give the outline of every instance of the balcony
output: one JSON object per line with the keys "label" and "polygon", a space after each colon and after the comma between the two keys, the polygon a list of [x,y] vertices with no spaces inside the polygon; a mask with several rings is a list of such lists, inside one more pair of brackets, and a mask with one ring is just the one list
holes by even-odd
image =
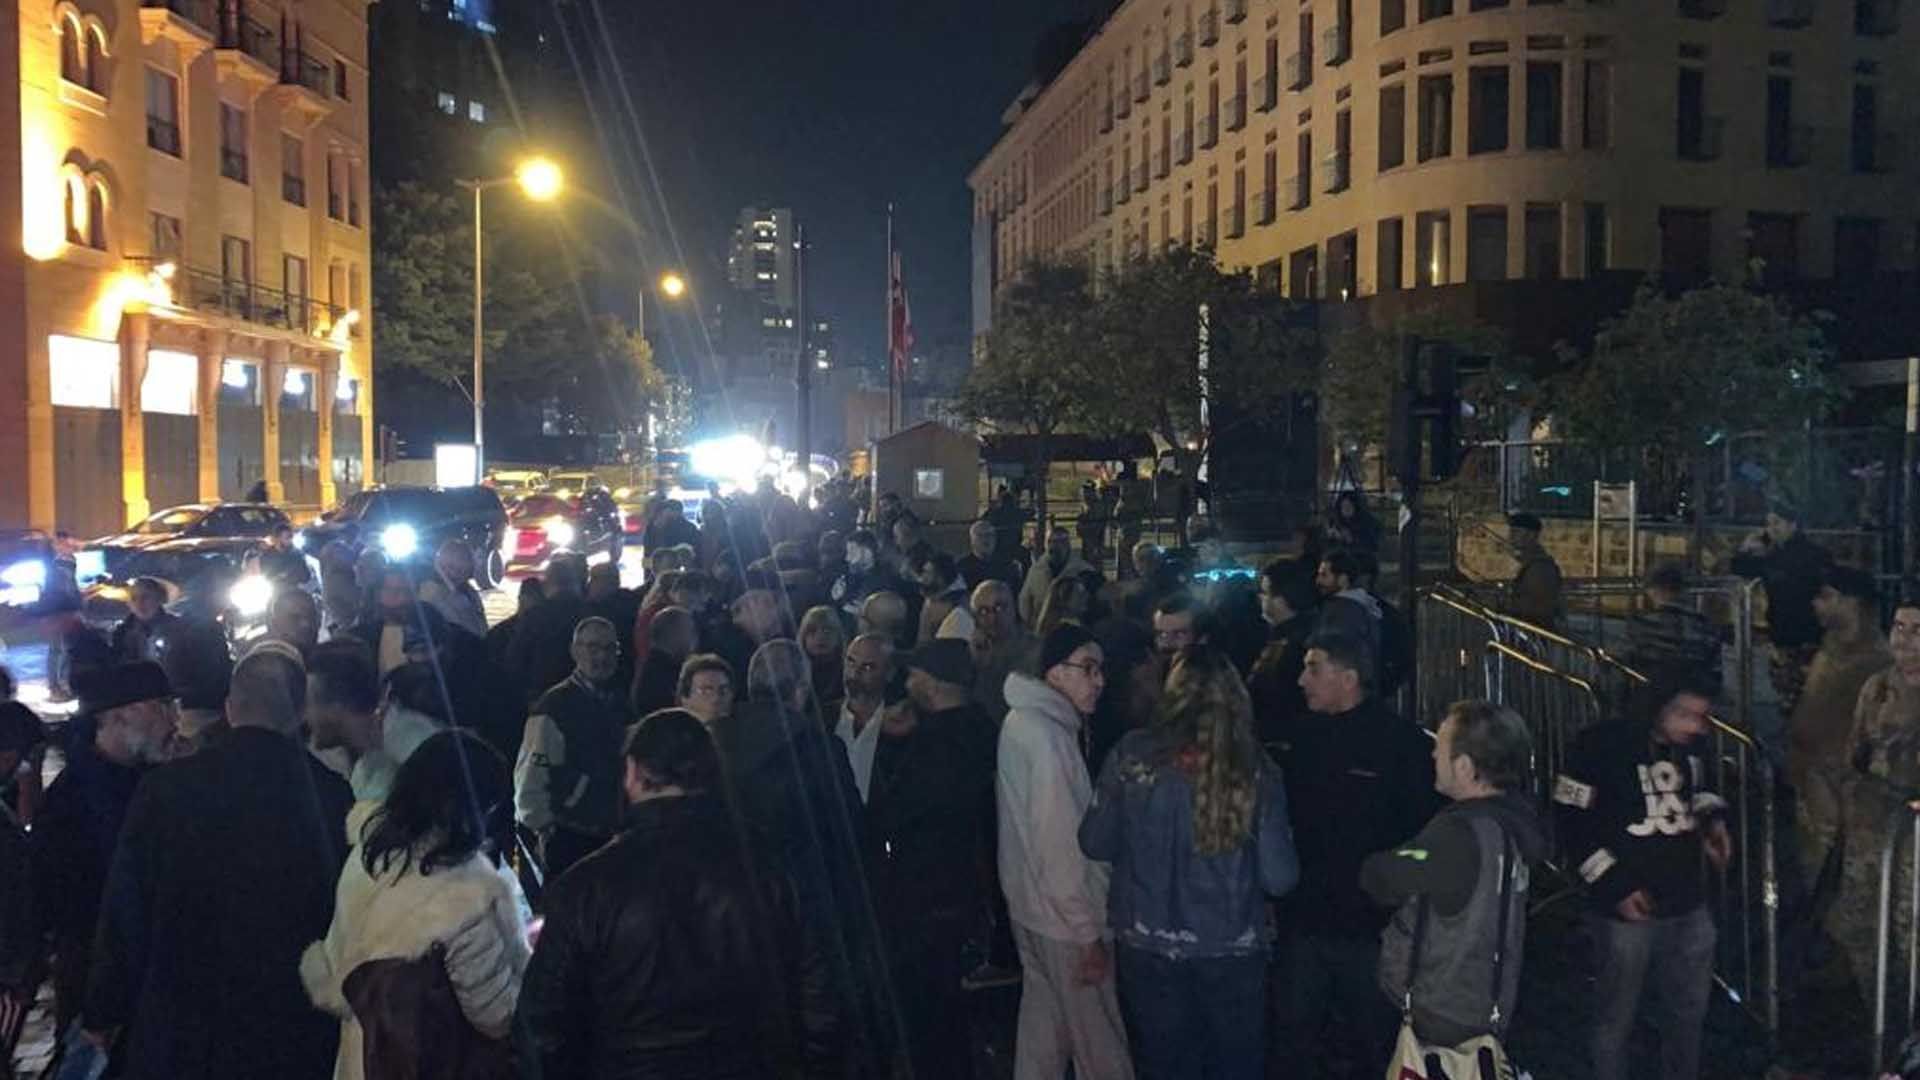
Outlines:
{"label": "balcony", "polygon": [[1722,153],[1725,118],[1716,116],[1698,118],[1697,123],[1691,127],[1683,124],[1680,131],[1677,152],[1682,160],[1702,162],[1719,160]]}
{"label": "balcony", "polygon": [[1215,223],[1211,220],[1205,220],[1200,223],[1196,232],[1196,238],[1197,246],[1204,247],[1212,247],[1215,241]]}
{"label": "balcony", "polygon": [[1272,110],[1277,104],[1276,80],[1271,76],[1263,76],[1254,82],[1252,89],[1253,104],[1255,111],[1264,113]]}
{"label": "balcony", "polygon": [[1229,239],[1237,239],[1245,236],[1245,209],[1243,205],[1235,205],[1228,208],[1226,234]]}
{"label": "balcony", "polygon": [[1209,9],[1200,16],[1198,27],[1198,41],[1201,46],[1208,47],[1215,45],[1219,39],[1219,14],[1217,9]]}
{"label": "balcony", "polygon": [[1217,145],[1218,139],[1218,125],[1215,117],[1209,115],[1200,117],[1198,124],[1198,144],[1200,148],[1209,149]]}
{"label": "balcony", "polygon": [[1351,26],[1337,23],[1322,30],[1321,45],[1327,67],[1337,67],[1351,59],[1352,47]]}
{"label": "balcony", "polygon": [[1296,92],[1311,86],[1312,76],[1311,60],[1300,51],[1287,55],[1283,64],[1283,75],[1287,89]]}
{"label": "balcony", "polygon": [[1245,127],[1246,121],[1246,99],[1244,95],[1237,95],[1226,102],[1226,111],[1225,128],[1229,131],[1238,131]]}
{"label": "balcony", "polygon": [[1194,41],[1192,33],[1183,33],[1173,42],[1173,56],[1175,65],[1182,68],[1190,66],[1194,59]]}
{"label": "balcony", "polygon": [[1154,58],[1152,64],[1152,78],[1154,85],[1161,86],[1167,85],[1171,78],[1171,63],[1168,54],[1163,52]]}
{"label": "balcony", "polygon": [[1679,0],[1678,5],[1679,13],[1682,17],[1696,19],[1715,19],[1725,15],[1728,9],[1728,0]]}
{"label": "balcony", "polygon": [[[218,272],[176,264],[169,279],[174,307],[202,315],[227,318],[264,328],[306,334],[324,333],[337,325],[347,312],[342,307],[225,276]],[[149,257],[131,257],[126,260],[142,274],[152,269],[156,261]]]}
{"label": "balcony", "polygon": [[1811,125],[1796,124],[1769,131],[1767,139],[1767,165],[1772,168],[1795,168],[1807,165],[1812,159],[1814,152],[1815,131]]}
{"label": "balcony", "polygon": [[1255,224],[1262,226],[1272,224],[1276,219],[1276,211],[1277,193],[1271,189],[1254,193],[1253,200],[1255,216]]}
{"label": "balcony", "polygon": [[1134,189],[1138,192],[1145,192],[1149,184],[1148,162],[1143,161],[1134,168]]}
{"label": "balcony", "polygon": [[1283,193],[1285,200],[1285,207],[1290,211],[1296,211],[1306,208],[1310,203],[1310,195],[1311,189],[1308,176],[1304,173],[1294,175],[1283,182]]}
{"label": "balcony", "polygon": [[1135,75],[1133,81],[1133,100],[1142,104],[1148,100],[1150,92],[1148,73],[1143,70]]}
{"label": "balcony", "polygon": [[1120,86],[1120,91],[1114,104],[1113,114],[1116,119],[1126,119],[1131,115],[1132,99],[1126,92],[1124,81]]}
{"label": "balcony", "polygon": [[1350,152],[1337,151],[1327,155],[1321,162],[1322,190],[1330,194],[1344,192],[1350,187]]}
{"label": "balcony", "polygon": [[1103,187],[1099,192],[1097,198],[1097,208],[1099,216],[1105,217],[1110,216],[1113,210],[1113,190],[1109,187]]}
{"label": "balcony", "polygon": [[216,55],[220,74],[269,86],[278,79],[282,70],[282,57],[278,34],[273,29],[250,18],[240,0],[221,0]]}
{"label": "balcony", "polygon": [[1153,162],[1153,176],[1157,179],[1164,179],[1169,175],[1171,166],[1170,154],[1164,152],[1155,154]]}
{"label": "balcony", "polygon": [[150,115],[146,118],[147,144],[153,149],[177,158],[181,156],[181,136],[177,122]]}
{"label": "balcony", "polygon": [[1855,33],[1862,36],[1879,37],[1890,36],[1898,31],[1900,23],[1899,14],[1899,0],[1855,0]]}
{"label": "balcony", "polygon": [[1223,6],[1225,21],[1229,24],[1236,24],[1245,20],[1248,14],[1248,0],[1224,0]]}
{"label": "balcony", "polygon": [[1896,171],[1900,163],[1900,145],[1896,134],[1888,132],[1878,132],[1855,138],[1853,145],[1853,168],[1855,172],[1883,174]]}
{"label": "balcony", "polygon": [[1813,0],[1767,0],[1767,17],[1770,25],[1777,28],[1801,28],[1811,24],[1815,6]]}
{"label": "balcony", "polygon": [[1175,148],[1175,158],[1177,163],[1182,165],[1190,163],[1194,158],[1193,137],[1188,133],[1182,133],[1176,137]]}
{"label": "balcony", "polygon": [[1122,206],[1129,202],[1132,196],[1132,189],[1126,170],[1123,170],[1117,187],[1113,193],[1113,201],[1116,206]]}
{"label": "balcony", "polygon": [[213,44],[215,30],[218,24],[212,0],[142,0],[140,18],[143,45],[152,45],[164,40],[172,43],[186,51],[189,60]]}
{"label": "balcony", "polygon": [[325,115],[332,108],[333,69],[304,51],[294,48],[287,48],[282,51],[279,82],[276,92],[283,106],[307,113],[310,118],[317,119]]}

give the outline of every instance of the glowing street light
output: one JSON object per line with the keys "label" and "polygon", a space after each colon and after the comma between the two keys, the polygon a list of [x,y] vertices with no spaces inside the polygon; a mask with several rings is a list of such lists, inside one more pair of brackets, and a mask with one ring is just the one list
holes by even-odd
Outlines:
{"label": "glowing street light", "polygon": [[660,281],[660,291],[670,299],[678,299],[686,292],[687,286],[685,279],[679,274],[674,272],[669,272],[662,275]]}
{"label": "glowing street light", "polygon": [[559,196],[564,186],[564,177],[560,166],[545,156],[532,156],[521,161],[510,178],[459,180],[457,185],[470,189],[473,194],[474,307],[472,348],[473,372],[474,445],[476,461],[476,476],[484,476],[483,310],[484,277],[482,239],[482,193],[487,189],[513,184],[518,186],[526,198],[537,203],[550,202]]}

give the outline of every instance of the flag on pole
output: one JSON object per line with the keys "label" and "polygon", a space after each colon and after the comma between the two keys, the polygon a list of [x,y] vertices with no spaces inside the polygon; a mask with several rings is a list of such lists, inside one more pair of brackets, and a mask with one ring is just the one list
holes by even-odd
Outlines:
{"label": "flag on pole", "polygon": [[903,281],[901,255],[895,250],[891,256],[889,306],[889,352],[893,376],[903,389],[908,376],[909,356],[914,344],[907,292]]}

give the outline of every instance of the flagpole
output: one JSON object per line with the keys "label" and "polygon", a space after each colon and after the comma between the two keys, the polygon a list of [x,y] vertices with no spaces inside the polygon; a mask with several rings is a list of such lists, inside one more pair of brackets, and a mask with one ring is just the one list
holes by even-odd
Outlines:
{"label": "flagpole", "polygon": [[887,205],[887,220],[886,229],[887,245],[885,267],[886,286],[885,291],[885,323],[886,347],[884,354],[888,375],[888,430],[890,434],[899,431],[899,403],[898,368],[894,360],[895,340],[895,267],[893,225],[894,206],[890,201]]}

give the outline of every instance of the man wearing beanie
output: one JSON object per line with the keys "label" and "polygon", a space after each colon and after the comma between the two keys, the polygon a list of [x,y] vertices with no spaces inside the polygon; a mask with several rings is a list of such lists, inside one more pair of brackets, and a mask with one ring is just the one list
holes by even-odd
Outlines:
{"label": "man wearing beanie", "polygon": [[64,1032],[81,1008],[109,863],[141,774],[170,756],[175,732],[175,709],[172,689],[162,668],[149,660],[74,673],[81,709],[68,734],[66,766],[50,786],[31,833],[34,899],[33,910],[44,935],[51,935],[54,952],[53,976],[59,1029]]}
{"label": "man wearing beanie", "polygon": [[910,706],[882,711],[867,801],[871,883],[916,1076],[928,1079],[971,1076],[967,1036],[963,954],[968,934],[982,906],[985,860],[991,856],[995,729],[983,710],[971,701],[975,675],[967,640],[935,639],[905,658]]}
{"label": "man wearing beanie", "polygon": [[1048,634],[1041,645],[1038,677],[1015,672],[1007,677],[1004,690],[1009,709],[998,745],[996,785],[999,872],[1024,973],[1014,1071],[1016,1080],[1059,1080],[1071,1060],[1077,1076],[1130,1080],[1133,1073],[1118,1007],[1110,952],[1105,940],[1107,868],[1083,856],[1076,833],[1093,794],[1081,747],[1087,721],[1105,685],[1102,649],[1086,629],[1066,624]]}

